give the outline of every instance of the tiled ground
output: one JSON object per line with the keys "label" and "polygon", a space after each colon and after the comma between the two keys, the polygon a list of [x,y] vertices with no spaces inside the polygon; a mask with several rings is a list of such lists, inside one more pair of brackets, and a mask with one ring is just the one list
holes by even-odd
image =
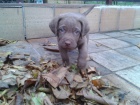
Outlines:
{"label": "tiled ground", "polygon": [[140,41],[140,37],[138,37],[135,35],[128,35],[130,36],[125,36],[117,38],[118,39],[129,43],[133,45],[138,45]]}
{"label": "tiled ground", "polygon": [[94,53],[90,54],[90,55],[92,59],[93,60],[107,68],[112,71],[116,71],[119,70],[133,66],[140,64],[140,62],[129,57],[123,55],[113,50],[109,50],[109,51],[100,52],[98,53]]}
{"label": "tiled ground", "polygon": [[[140,98],[140,49],[136,46],[140,44],[140,30],[133,30],[131,31],[111,32],[107,33],[103,33],[99,34],[100,33],[94,34],[90,34],[90,37],[88,49],[90,60],[88,61],[88,65],[96,67],[96,68],[104,78],[106,78],[111,81],[116,85],[128,92],[129,92],[128,97],[134,98],[136,99]],[[31,57],[37,61],[41,58],[41,57],[45,59],[50,59],[57,60],[61,65],[62,63],[61,58],[59,52],[53,52],[45,50],[43,47],[47,42],[50,42],[54,44],[58,44],[57,43],[56,37],[50,37],[52,38],[32,39],[28,40],[28,43],[24,41],[20,41],[15,44],[10,44],[6,46],[0,47],[0,51],[11,51],[14,53],[27,53],[33,56]],[[75,63],[78,54],[77,50],[69,53],[71,59],[70,59],[72,63]],[[57,48],[57,46],[50,46],[53,47]]]}
{"label": "tiled ground", "polygon": [[109,39],[104,39],[94,40],[97,42],[103,44],[103,45],[108,47],[112,49],[114,49],[126,47],[131,46],[129,43],[122,41],[119,40],[114,38],[107,38]]}
{"label": "tiled ground", "polygon": [[134,46],[131,47],[123,48],[122,48],[115,50],[118,52],[126,56],[130,57],[139,61],[140,61],[140,49],[138,47]]}
{"label": "tiled ground", "polygon": [[127,34],[119,32],[111,32],[107,33],[103,33],[106,35],[112,37],[117,37],[126,36]]}
{"label": "tiled ground", "polygon": [[139,31],[137,30],[133,31],[122,31],[122,33],[125,33],[131,35],[139,35]]}
{"label": "tiled ground", "polygon": [[116,72],[116,74],[117,74],[128,81],[134,84],[138,87],[140,87],[140,80],[139,82],[140,78],[140,72],[139,74],[140,70],[140,65],[132,67]]}

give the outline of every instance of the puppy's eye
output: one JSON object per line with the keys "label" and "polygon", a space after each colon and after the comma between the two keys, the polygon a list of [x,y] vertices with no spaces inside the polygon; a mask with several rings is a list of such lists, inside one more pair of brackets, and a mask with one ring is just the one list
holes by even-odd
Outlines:
{"label": "puppy's eye", "polygon": [[60,34],[61,33],[65,33],[65,30],[62,28],[58,30]]}
{"label": "puppy's eye", "polygon": [[80,31],[79,30],[75,30],[74,34],[75,33],[77,35],[81,34],[80,33]]}

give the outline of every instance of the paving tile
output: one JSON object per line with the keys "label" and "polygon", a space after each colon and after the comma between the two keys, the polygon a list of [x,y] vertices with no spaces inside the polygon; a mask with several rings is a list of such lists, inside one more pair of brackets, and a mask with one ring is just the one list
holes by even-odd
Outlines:
{"label": "paving tile", "polygon": [[48,38],[33,39],[29,39],[28,42],[31,43],[32,43],[45,44],[49,42],[55,44],[57,44],[57,38],[55,37],[50,37]]}
{"label": "paving tile", "polygon": [[134,30],[139,32],[140,32],[140,30]]}
{"label": "paving tile", "polygon": [[109,50],[109,48],[103,45],[91,40],[89,40],[88,47],[88,53],[99,52]]}
{"label": "paving tile", "polygon": [[100,43],[110,48],[115,49],[119,48],[126,47],[130,46],[130,44],[126,42],[122,41],[112,38],[108,39],[106,39],[96,40],[96,42]]}
{"label": "paving tile", "polygon": [[[59,52],[55,52],[49,51],[43,48],[43,45],[49,43],[56,44],[57,45],[57,41],[56,37],[51,37],[49,38],[34,39],[31,39],[27,41],[33,46],[33,47],[36,51],[36,53],[37,51],[39,55],[45,59],[56,59],[61,58]],[[52,46],[52,47],[57,48],[59,47],[56,46]]]}
{"label": "paving tile", "polygon": [[108,69],[97,63],[93,61],[88,61],[88,66],[95,67],[98,73],[99,71],[100,75],[104,76],[105,75],[111,74],[111,71]]}
{"label": "paving tile", "polygon": [[38,61],[40,59],[40,55],[38,55],[38,53],[34,50],[30,44],[25,41],[19,41],[15,43],[8,44],[5,46],[1,46],[0,48],[0,52],[12,52],[12,54],[29,54],[31,57],[32,58],[36,61]]}
{"label": "paving tile", "polygon": [[89,34],[89,38],[90,40],[99,39],[109,38],[111,37],[101,34],[98,33],[94,34]]}
{"label": "paving tile", "polygon": [[140,35],[135,35],[136,37],[140,37]]}
{"label": "paving tile", "polygon": [[138,47],[134,46],[132,47],[125,48],[117,49],[116,51],[122,54],[135,59],[140,61],[140,49]]}
{"label": "paving tile", "polygon": [[117,74],[123,78],[130,82],[136,86],[140,88],[140,65],[136,66],[135,66],[131,68],[128,68],[124,70],[116,72],[116,74]]}
{"label": "paving tile", "polygon": [[132,35],[140,35],[140,31],[122,31],[120,32]]}
{"label": "paving tile", "polygon": [[140,42],[140,38],[135,36],[126,36],[128,37],[125,36],[123,37],[116,38],[123,41],[128,42],[134,45],[138,45]]}
{"label": "paving tile", "polygon": [[126,36],[127,34],[119,32],[108,32],[110,33],[105,33],[103,34],[107,35],[111,37],[115,37]]}
{"label": "paving tile", "polygon": [[9,51],[13,53],[22,53],[20,54],[27,53],[31,54],[35,51],[31,50],[32,48],[32,46],[28,43],[25,41],[19,41],[15,43],[7,44],[6,46],[2,46],[0,47],[0,51]]}
{"label": "paving tile", "polygon": [[[114,74],[109,75],[105,76],[104,75],[103,79],[107,79],[108,80],[113,84],[121,89],[121,91],[125,91],[124,92],[128,94],[126,96],[125,94],[125,99],[128,100],[133,101],[131,100],[135,100],[137,102],[139,98],[140,94],[140,89],[139,89],[135,87],[131,84],[128,83],[128,82]],[[135,104],[130,104],[133,105]],[[124,105],[123,103],[122,105]]]}
{"label": "paving tile", "polygon": [[112,71],[115,71],[123,69],[129,67],[134,66],[138,64],[140,64],[140,62],[137,61],[133,59],[126,56],[122,55],[119,53],[115,51],[111,50],[110,51],[106,51],[97,53],[91,53],[90,56],[92,59],[93,60],[98,63]]}

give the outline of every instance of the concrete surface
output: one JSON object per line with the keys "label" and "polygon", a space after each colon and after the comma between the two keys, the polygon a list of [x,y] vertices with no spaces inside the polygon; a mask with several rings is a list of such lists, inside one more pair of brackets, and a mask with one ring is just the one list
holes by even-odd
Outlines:
{"label": "concrete surface", "polygon": [[101,32],[105,32],[111,30],[118,30],[118,26],[119,28],[118,24],[119,20],[119,17],[120,13],[119,15],[120,9],[116,8],[110,8],[112,9],[108,8],[103,8],[102,10],[101,17],[100,30]]}
{"label": "concrete surface", "polygon": [[29,7],[25,7],[25,15],[26,31],[26,37],[27,39],[34,38],[48,37],[52,35],[52,33],[49,27],[49,24],[53,17],[53,9],[51,8],[45,8],[47,7],[41,8]]}
{"label": "concrete surface", "polygon": [[13,40],[11,39],[18,40],[23,40],[26,38],[24,38],[23,23],[22,12],[22,8],[0,8],[0,38],[8,39]]}
{"label": "concrete surface", "polygon": [[129,8],[125,9],[121,8],[120,11],[120,17],[118,23],[119,21],[119,30],[123,30],[130,29],[133,27],[134,27],[134,20],[136,19],[132,20],[134,17],[135,19],[135,13],[136,13],[135,9],[127,7]]}
{"label": "concrete surface", "polygon": [[140,23],[140,7],[139,9],[137,8],[136,10],[134,23],[134,28],[139,28],[140,26],[139,21]]}
{"label": "concrete surface", "polygon": [[[63,5],[43,4],[22,4],[13,4],[15,3],[8,4],[10,3],[2,4],[4,3],[0,4],[0,38],[8,39],[13,40],[21,40],[35,38],[40,38],[53,36],[53,33],[50,31],[49,24],[52,19],[62,13],[71,12],[82,13],[88,10],[92,5],[81,5],[83,4],[75,5]],[[133,7],[125,6],[102,6],[102,5],[94,8],[86,17],[90,27],[90,33],[93,34],[97,32],[106,32],[123,30],[134,29],[139,29],[140,27],[140,6],[131,6]]]}
{"label": "concrete surface", "polygon": [[[97,71],[105,78],[107,79],[120,88],[128,92],[127,98],[128,96],[130,100],[133,99],[138,99],[140,96],[140,50],[137,46],[140,42],[139,37],[134,36],[136,35],[140,35],[140,30],[134,30],[130,31],[123,31],[117,32],[90,34],[89,46],[89,56],[88,65],[95,67],[96,67]],[[49,42],[50,43],[55,44],[57,45],[57,41],[56,37],[51,37],[49,38],[35,39],[31,39],[27,42],[23,41],[19,41],[19,42],[0,47],[0,51],[10,51],[14,53],[27,53],[31,55],[33,60],[34,58],[38,63],[40,58],[46,59],[48,60],[50,59],[55,60],[59,62],[59,64],[62,64],[61,58],[59,52],[55,52],[49,51],[43,48],[43,44],[44,45]],[[76,63],[77,61],[77,57],[78,53],[76,49],[75,51],[71,51],[69,54],[71,63]],[[58,48],[57,47],[57,46],[51,46],[52,47]],[[138,43],[131,43],[133,42],[137,41],[136,42]],[[128,39],[130,40],[125,40]]]}

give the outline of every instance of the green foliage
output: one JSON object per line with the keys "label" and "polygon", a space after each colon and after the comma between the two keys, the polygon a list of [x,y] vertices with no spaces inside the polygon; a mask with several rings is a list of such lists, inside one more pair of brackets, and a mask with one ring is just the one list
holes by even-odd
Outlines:
{"label": "green foliage", "polygon": [[78,70],[76,65],[72,64],[74,65],[71,65],[70,70],[74,71],[75,72]]}

